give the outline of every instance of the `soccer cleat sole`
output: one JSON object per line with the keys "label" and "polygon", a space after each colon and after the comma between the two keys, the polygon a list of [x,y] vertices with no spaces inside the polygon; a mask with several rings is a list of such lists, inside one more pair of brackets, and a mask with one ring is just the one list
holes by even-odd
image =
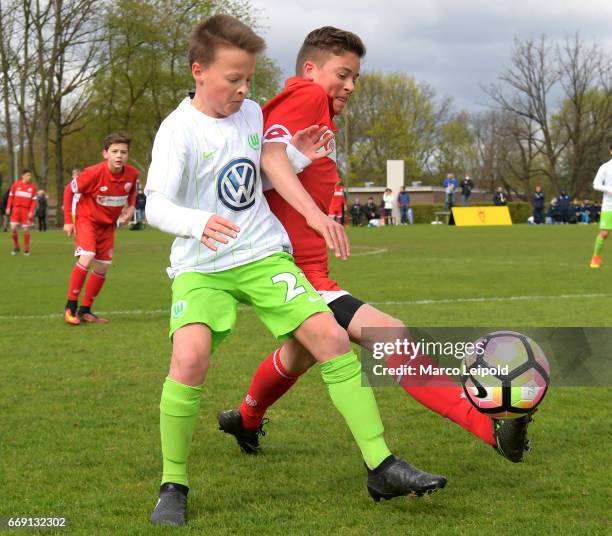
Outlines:
{"label": "soccer cleat sole", "polygon": [[382,493],[369,486],[367,488],[368,492],[375,502],[379,502],[381,499],[388,500],[402,496],[412,497],[410,496],[419,497],[427,495],[431,495],[446,486],[447,480],[445,479],[436,484],[419,489],[415,489],[402,494],[386,493]]}
{"label": "soccer cleat sole", "polygon": [[367,488],[369,494],[375,502],[380,502],[381,499],[388,500],[402,496],[411,497],[421,497],[434,494],[437,491],[445,487],[447,481],[445,481],[439,485],[436,485],[430,488],[422,490],[415,490],[411,492],[406,493],[402,495],[394,494],[389,494],[381,493],[376,490],[372,488],[368,487]]}
{"label": "soccer cleat sole", "polygon": [[85,323],[100,324],[106,324],[110,321],[108,319],[102,318],[95,315],[90,314],[86,313],[87,314],[79,315],[79,317],[80,321]]}

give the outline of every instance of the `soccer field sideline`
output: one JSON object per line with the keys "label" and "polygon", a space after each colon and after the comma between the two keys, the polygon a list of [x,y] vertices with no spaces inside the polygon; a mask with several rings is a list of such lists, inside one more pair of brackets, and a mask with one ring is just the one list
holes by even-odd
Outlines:
{"label": "soccer field sideline", "polygon": [[[589,294],[566,294],[542,296],[521,296],[487,297],[434,299],[398,301],[367,302],[371,305],[377,306],[398,305],[402,306],[407,305],[431,305],[455,303],[501,302],[508,301],[535,301],[553,299],[558,299],[603,298],[612,297],[612,294],[604,293],[593,293]],[[116,311],[99,311],[99,314],[106,315],[123,315],[128,316],[151,315],[161,315],[165,316],[169,314],[169,309],[160,309],[148,310],[138,309],[140,310]],[[50,313],[42,315],[12,316],[4,315],[0,316],[0,320],[33,320],[58,319],[63,317],[63,313]],[[253,310],[250,306],[239,304],[238,310]]]}
{"label": "soccer field sideline", "polygon": [[[530,431],[533,447],[524,464],[511,464],[449,422],[421,408],[397,388],[377,388],[376,394],[392,449],[422,469],[436,470],[450,479],[446,489],[429,500],[392,501],[374,506],[364,489],[364,474],[349,433],[333,412],[318,373],[306,374],[292,391],[270,410],[270,421],[261,459],[242,457],[237,446],[217,430],[215,413],[239,402],[259,361],[277,344],[248,306],[240,305],[236,329],[215,355],[196,435],[192,460],[194,491],[190,513],[193,530],[217,534],[391,534],[542,533],[602,533],[608,524],[605,439],[609,388],[555,388],[550,391]],[[121,232],[117,258],[97,309],[112,320],[106,326],[65,327],[61,318],[68,273],[74,262],[70,240],[60,240],[59,233],[36,236],[32,257],[0,257],[5,291],[0,309],[3,354],[3,438],[0,450],[6,486],[1,515],[44,513],[69,516],[71,534],[149,534],[148,518],[157,489],[159,467],[158,408],[160,383],[167,372],[170,344],[167,336],[171,282],[164,273],[171,238],[150,229],[140,233]],[[594,229],[587,227],[467,229],[422,225],[409,228],[347,229],[357,262],[331,260],[332,276],[353,293],[414,327],[488,326],[612,326],[608,264],[597,270],[587,268]]]}

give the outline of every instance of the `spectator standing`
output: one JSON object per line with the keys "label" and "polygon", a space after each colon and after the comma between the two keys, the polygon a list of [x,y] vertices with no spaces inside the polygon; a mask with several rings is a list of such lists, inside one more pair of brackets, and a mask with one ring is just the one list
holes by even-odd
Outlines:
{"label": "spectator standing", "polygon": [[457,182],[455,177],[453,173],[448,173],[446,177],[443,182],[443,186],[445,191],[445,200],[444,207],[445,205],[445,210],[449,211],[454,205],[454,193],[457,187]]}
{"label": "spectator standing", "polygon": [[38,224],[39,232],[45,232],[47,229],[47,220],[48,198],[44,190],[40,189],[37,193],[37,197],[36,199],[37,203],[36,214],[38,220]]}
{"label": "spectator standing", "polygon": [[399,192],[397,201],[400,209],[401,219],[401,224],[406,226],[408,222],[413,223],[413,215],[412,210],[410,207],[410,197],[409,192],[405,191],[405,186],[402,185]]}
{"label": "spectator standing", "polygon": [[460,183],[462,203],[462,206],[469,206],[469,198],[473,189],[474,185],[472,180],[469,175],[465,175],[464,179]]}
{"label": "spectator standing", "polygon": [[536,224],[544,224],[544,213],[545,195],[542,191],[541,186],[537,185],[534,194],[533,192],[532,202],[534,222]]}
{"label": "spectator standing", "polygon": [[383,195],[382,203],[384,208],[384,212],[382,211],[384,215],[385,225],[393,225],[393,219],[392,215],[393,205],[394,199],[392,191],[390,188],[386,188],[386,189]]}
{"label": "spectator standing", "polygon": [[138,192],[135,199],[135,208],[136,224],[139,229],[144,223],[145,219],[146,197],[141,187],[139,187]]}
{"label": "spectator standing", "polygon": [[508,201],[507,196],[503,191],[501,186],[498,186],[494,195],[493,201],[495,206],[506,206]]}
{"label": "spectator standing", "polygon": [[567,224],[570,218],[570,205],[571,201],[565,190],[561,190],[558,200],[558,205],[562,223]]}
{"label": "spectator standing", "polygon": [[10,193],[11,188],[10,185],[4,194],[0,202],[0,209],[2,214],[3,222],[2,220],[3,231],[6,232],[8,231],[9,217],[6,213],[6,211],[8,204],[8,200]]}

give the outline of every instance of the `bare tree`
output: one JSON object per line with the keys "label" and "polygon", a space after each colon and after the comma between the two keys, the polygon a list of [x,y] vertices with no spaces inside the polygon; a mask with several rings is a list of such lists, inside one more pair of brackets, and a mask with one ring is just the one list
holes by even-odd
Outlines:
{"label": "bare tree", "polygon": [[567,148],[562,164],[566,187],[572,196],[582,191],[592,180],[594,172],[598,167],[602,149],[606,144],[607,138],[612,132],[612,60],[596,44],[586,47],[578,35],[566,39],[563,45],[559,47],[558,58],[561,76],[560,80],[565,96],[561,109],[555,117],[556,123],[560,131],[560,137]]}
{"label": "bare tree", "polygon": [[517,169],[514,161],[514,175],[529,185],[527,174],[540,173],[547,177],[556,193],[565,188],[572,197],[580,193],[591,180],[606,137],[612,130],[611,58],[595,45],[587,47],[579,35],[566,38],[562,45],[554,45],[544,36],[539,39],[516,40],[511,56],[510,65],[499,77],[500,82],[485,89],[500,110],[515,118],[506,134],[515,140],[515,147],[519,152],[521,169]]}
{"label": "bare tree", "polygon": [[15,13],[14,5],[7,5],[6,9],[0,2],[0,71],[2,78],[2,106],[4,129],[3,135],[7,154],[9,185],[17,163],[15,161],[15,148],[13,134],[13,120],[10,97],[10,81],[13,74],[12,64],[10,56],[10,44],[8,36],[12,34],[13,29],[15,25]]}
{"label": "bare tree", "polygon": [[15,153],[15,136],[13,118],[17,120],[17,146],[19,150],[19,168],[25,163],[33,170],[40,188],[47,189],[51,159],[55,160],[55,178],[58,202],[63,198],[63,139],[74,132],[87,107],[92,87],[90,83],[101,64],[97,46],[105,30],[99,15],[100,2],[96,0],[14,0],[1,12],[3,33],[0,42],[0,64],[2,68],[3,83],[1,87],[6,126],[7,150]]}

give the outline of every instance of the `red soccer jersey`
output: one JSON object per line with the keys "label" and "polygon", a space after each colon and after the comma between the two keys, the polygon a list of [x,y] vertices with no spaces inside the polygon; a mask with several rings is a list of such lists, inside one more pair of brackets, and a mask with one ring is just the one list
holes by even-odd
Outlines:
{"label": "red soccer jersey", "polygon": [[64,222],[71,222],[72,199],[74,194],[81,194],[77,207],[77,219],[85,219],[103,225],[114,225],[119,217],[124,206],[127,205],[134,206],[135,202],[136,189],[135,184],[139,174],[137,169],[129,165],[125,165],[120,173],[114,174],[110,172],[107,161],[86,168],[76,179],[71,181],[71,188],[66,188],[64,196]]}
{"label": "red soccer jersey", "polygon": [[340,185],[335,185],[332,198],[330,205],[330,213],[339,212],[344,211],[346,202],[345,194],[345,190],[344,186]]}
{"label": "red soccer jersey", "polygon": [[36,189],[32,183],[26,183],[21,180],[17,180],[12,186],[9,195],[7,209],[11,211],[15,208],[26,209],[29,213],[33,213],[36,205]]}
{"label": "red soccer jersey", "polygon": [[[276,140],[288,143],[295,132],[315,124],[329,128],[322,136],[327,139],[325,149],[333,149],[329,156],[315,161],[301,172],[298,177],[321,211],[327,214],[334,191],[334,187],[339,181],[336,164],[335,132],[337,128],[333,120],[332,101],[321,86],[301,78],[291,78],[286,81],[284,90],[263,107],[265,140]],[[327,272],[327,247],[324,239],[308,226],[305,219],[274,190],[268,190],[265,194],[271,209],[286,229],[293,247],[295,262],[308,275],[309,271]],[[321,288],[315,287],[319,290],[332,290]]]}

